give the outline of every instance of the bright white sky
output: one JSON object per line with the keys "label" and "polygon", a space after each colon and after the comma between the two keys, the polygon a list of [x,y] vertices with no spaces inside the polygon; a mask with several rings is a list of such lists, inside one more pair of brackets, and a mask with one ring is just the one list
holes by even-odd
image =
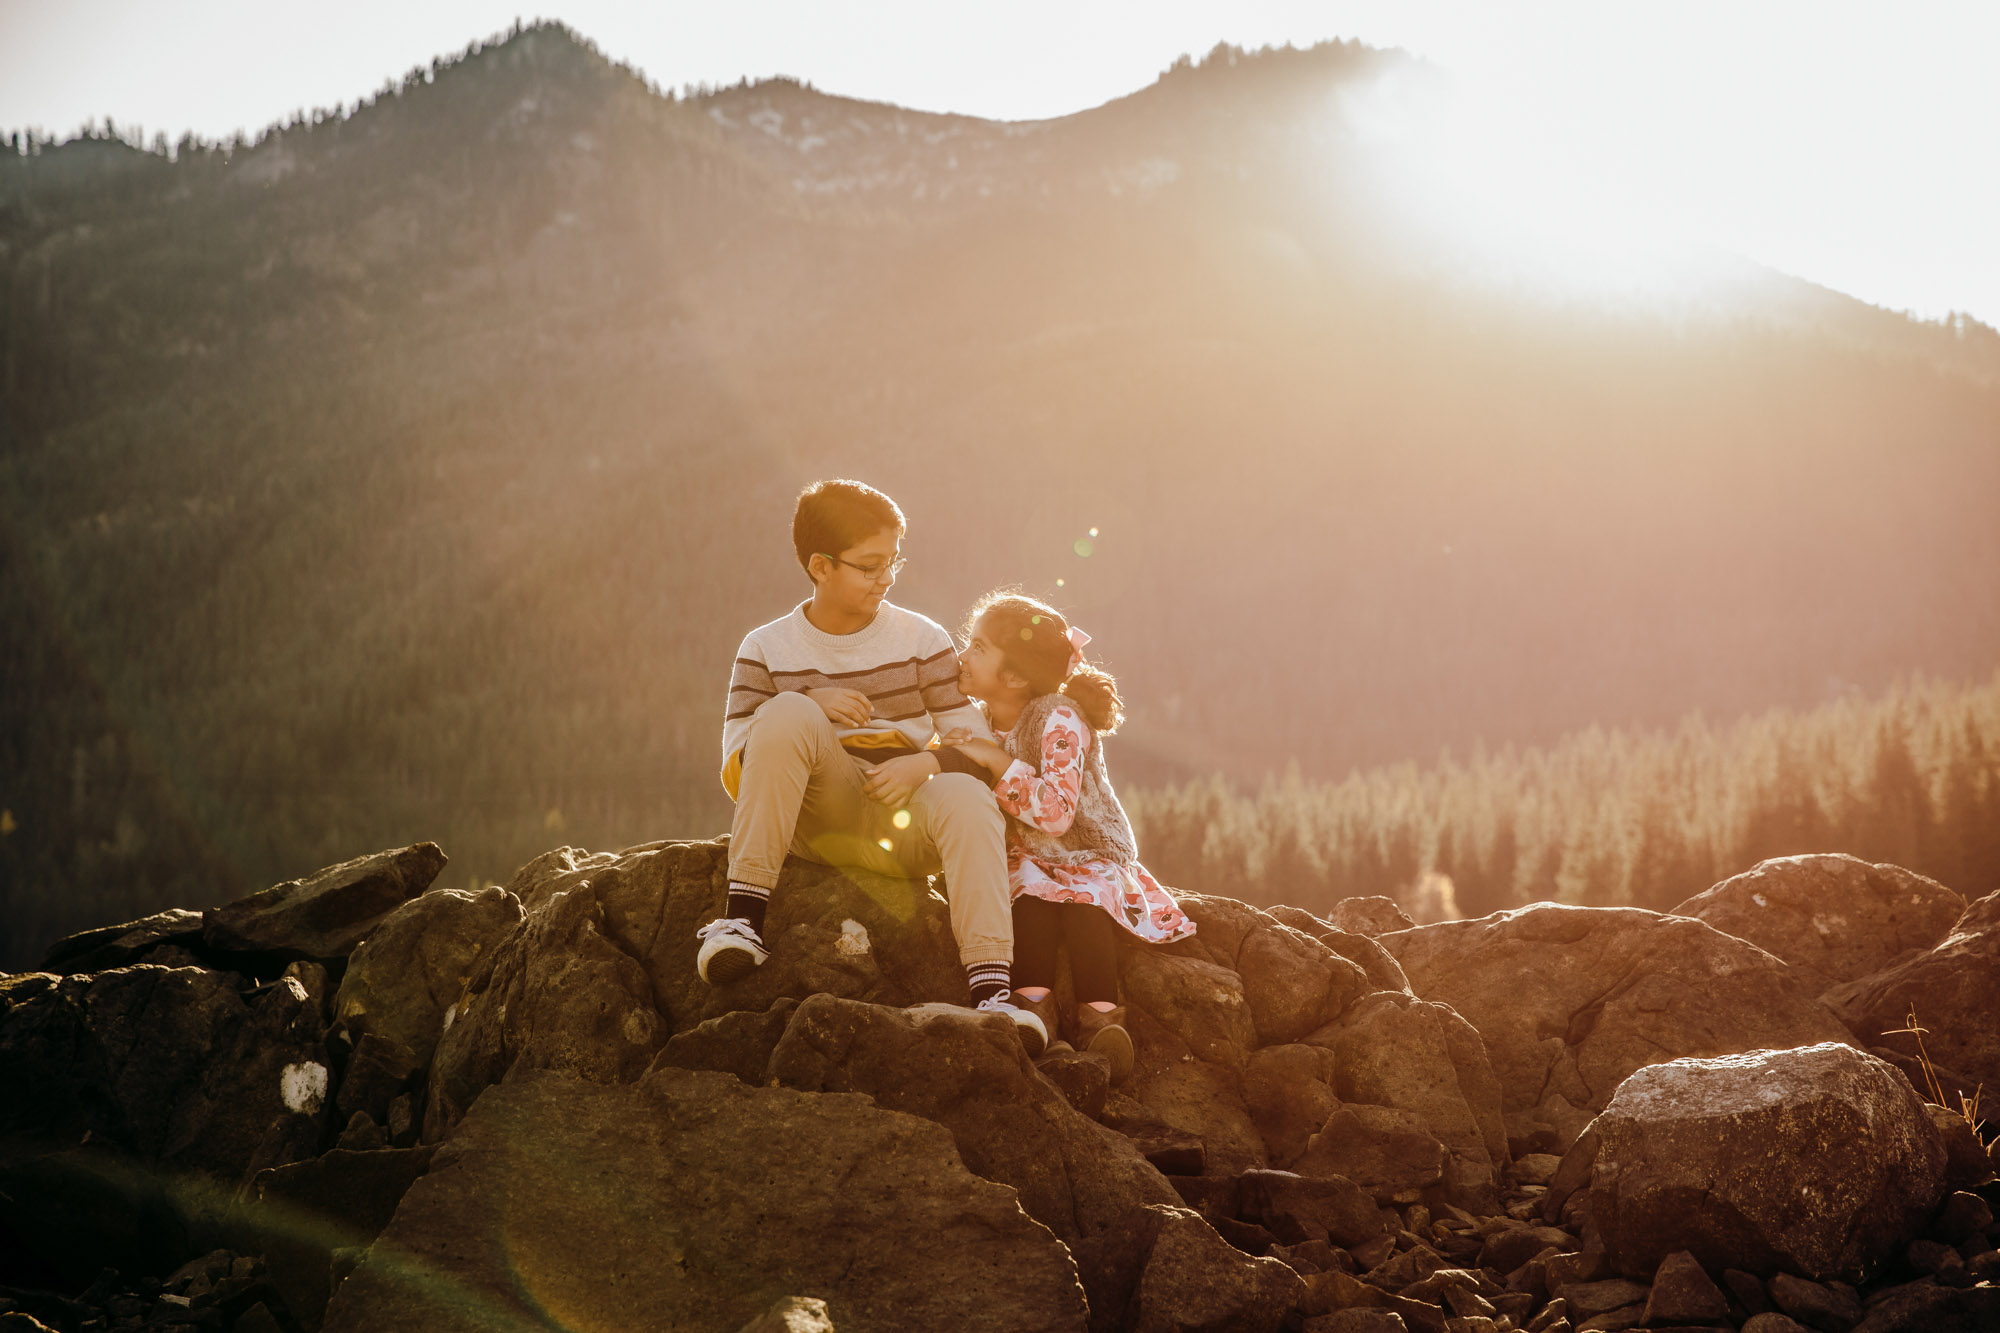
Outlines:
{"label": "bright white sky", "polygon": [[408,69],[537,13],[559,18],[666,87],[787,73],[844,95],[999,118],[1044,118],[1082,109],[1145,86],[1181,52],[1200,55],[1220,40],[1248,47],[1342,37],[1409,49],[1455,73],[1503,132],[1546,169],[1671,229],[1885,306],[1933,318],[1958,309],[2000,326],[2000,3],[1982,0],[1858,4],[1848,0],[1689,0],[1643,4],[1611,0],[1228,0],[913,0],[618,3],[614,0],[433,0],[350,0],[338,6],[283,0],[0,0],[0,130],[31,126],[67,133],[92,116],[176,134],[253,131],[295,109],[352,102]]}

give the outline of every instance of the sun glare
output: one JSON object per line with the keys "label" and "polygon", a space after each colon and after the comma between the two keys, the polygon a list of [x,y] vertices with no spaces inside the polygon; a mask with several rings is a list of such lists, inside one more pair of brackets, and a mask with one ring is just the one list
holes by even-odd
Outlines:
{"label": "sun glare", "polygon": [[1720,272],[1705,250],[1670,228],[1606,174],[1577,161],[1526,115],[1499,98],[1478,95],[1435,68],[1407,65],[1339,91],[1335,110],[1351,142],[1358,144],[1405,235],[1419,242],[1412,254],[1428,265],[1441,254],[1469,280],[1520,288],[1554,299],[1585,297],[1658,301],[1695,298]]}

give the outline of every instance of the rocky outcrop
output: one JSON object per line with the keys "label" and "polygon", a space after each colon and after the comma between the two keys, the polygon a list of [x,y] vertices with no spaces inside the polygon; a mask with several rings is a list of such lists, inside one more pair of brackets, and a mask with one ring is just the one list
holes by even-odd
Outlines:
{"label": "rocky outcrop", "polygon": [[836,1329],[1084,1330],[1087,1310],[1071,1256],[1050,1232],[1022,1212],[1013,1191],[967,1172],[946,1130],[921,1118],[882,1109],[863,1096],[749,1087],[727,1074],[662,1068],[627,1086],[604,1085],[546,1071],[524,1076],[483,1094],[327,1309],[327,1333],[372,1333],[379,1329],[472,1330],[570,1327],[667,1328],[733,1333],[786,1297],[818,1297]]}
{"label": "rocky outcrop", "polygon": [[249,1171],[294,1160],[319,1151],[331,1092],[324,1040],[324,1001],[296,974],[259,986],[227,973],[139,964],[91,976],[19,975],[0,979],[0,1135],[89,1142],[170,1171],[200,1172],[235,1181]]}
{"label": "rocky outcrop", "polygon": [[1966,905],[1958,894],[1931,879],[1894,865],[1868,863],[1842,853],[1773,858],[1673,907],[1670,914],[1698,919],[1725,933],[1750,942],[1785,961],[1815,994],[1877,972],[1906,955],[1935,947],[1949,932]]}
{"label": "rocky outcrop", "polygon": [[202,941],[212,949],[327,961],[344,959],[388,914],[429,888],[447,861],[442,851],[432,842],[358,858],[322,870],[305,879],[286,882],[202,914]]}
{"label": "rocky outcrop", "polygon": [[1634,1070],[1659,1061],[1852,1039],[1848,1032],[1781,960],[1759,948],[1695,920],[1636,909],[1606,909],[1539,904],[1475,919],[1424,926],[1382,936],[1420,997],[1447,1005],[1477,1028],[1500,1085],[1508,1133],[1522,1137],[1550,1130],[1566,1146]]}
{"label": "rocky outcrop", "polygon": [[[104,1263],[140,1275],[207,1255],[168,1285],[141,1277],[98,1280],[84,1298],[31,1296],[53,1327],[127,1326],[136,1299],[162,1321],[255,1333],[333,1326],[593,1326],[611,1322],[753,1328],[959,1326],[969,1292],[1022,1327],[1137,1329],[1607,1329],[1711,1315],[1720,1289],[1729,1317],[1833,1318],[1860,1296],[1798,1263],[1751,1276],[1767,1253],[1735,1233],[1720,1268],[1704,1249],[1617,1271],[1604,1239],[1620,1212],[1591,1186],[1601,1129],[1565,1158],[1546,1092],[1579,1088],[1572,1111],[1628,1064],[1647,1076],[1677,1043],[1726,1049],[1752,1031],[1841,1032],[1773,955],[1691,919],[1555,908],[1367,937],[1300,910],[1189,895],[1197,936],[1164,948],[1122,943],[1118,961],[1139,1067],[1114,1090],[1102,1058],[1063,1050],[1030,1062],[1009,1023],[969,1011],[942,900],[931,887],[788,862],[767,924],[773,958],[741,983],[711,989],[693,976],[694,929],[722,907],[727,847],[720,843],[656,843],[615,854],[562,849],[529,863],[505,890],[423,892],[371,918],[331,872],[316,877],[361,936],[346,956],[286,960],[310,931],[227,946],[173,914],[72,939],[51,955],[116,969],[0,980],[0,1303],[24,1261],[81,1289]],[[1961,1320],[2000,1265],[1989,1201],[1957,1193],[1886,1264],[1868,1307]],[[318,1110],[259,1120],[266,1059],[311,1050]],[[1991,1160],[1964,1121],[1927,1107],[1951,1186],[1986,1192]],[[1887,1183],[1872,1213],[1896,1215]]]}
{"label": "rocky outcrop", "polygon": [[409,1051],[419,1067],[428,1066],[443,1028],[445,1014],[492,953],[498,942],[519,925],[525,915],[519,900],[503,889],[493,887],[477,892],[441,889],[421,894],[392,911],[350,955],[335,999],[334,1016],[341,1029],[355,1040],[367,1033],[393,1041]]}
{"label": "rocky outcrop", "polygon": [[1924,1081],[1915,1035],[1896,1031],[1909,1027],[1912,1013],[1924,1031],[1922,1044],[1940,1079],[1945,1100],[1952,1105],[1985,1089],[1988,1105],[2000,1087],[2000,893],[1992,893],[1970,904],[1935,946],[1873,974],[1830,990],[1825,1000],[1866,1046],[1885,1048],[1921,1087]]}
{"label": "rocky outcrop", "polygon": [[1873,1276],[1921,1231],[1946,1194],[1946,1151],[1908,1082],[1891,1066],[1850,1046],[1828,1043],[1802,1048],[1652,1064],[1625,1080],[1579,1146],[1579,1155],[1594,1154],[1586,1195],[1587,1225],[1616,1268],[1632,1277],[1651,1277],[1667,1256],[1684,1250],[1706,1267],[1859,1281]]}

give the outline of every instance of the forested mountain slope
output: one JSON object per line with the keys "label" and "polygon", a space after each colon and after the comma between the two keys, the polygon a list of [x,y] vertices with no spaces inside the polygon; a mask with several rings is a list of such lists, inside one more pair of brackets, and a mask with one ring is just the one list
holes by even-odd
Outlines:
{"label": "forested mountain slope", "polygon": [[1123,784],[1300,767],[1314,777],[1460,746],[1544,741],[1592,723],[1656,725],[1698,707],[1723,718],[1920,672],[1982,678],[2000,658],[2000,336],[1974,323],[1921,324],[1740,263],[1685,278],[1665,302],[1553,293],[1482,272],[1411,220],[1393,150],[1356,128],[1351,99],[1422,67],[1357,45],[1208,57],[1121,101],[1056,121],[1007,125],[854,102],[783,81],[669,98],[559,26],[537,26],[439,63],[359,107],[310,116],[247,145],[184,145],[172,160],[99,137],[0,158],[0,804],[0,881],[19,942],[169,902],[208,902],[375,847],[434,838],[455,856],[447,880],[500,875],[559,836],[602,847],[723,827],[715,748],[727,659],[741,634],[803,595],[785,532],[792,492],[817,475],[859,475],[893,492],[913,521],[896,599],[948,621],[983,587],[1015,580],[1075,611],[1133,701],[1115,760]]}

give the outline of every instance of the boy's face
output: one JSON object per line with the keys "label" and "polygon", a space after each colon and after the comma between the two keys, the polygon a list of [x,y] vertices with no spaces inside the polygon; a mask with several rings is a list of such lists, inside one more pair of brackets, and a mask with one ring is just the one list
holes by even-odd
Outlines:
{"label": "boy's face", "polygon": [[900,559],[900,535],[894,528],[884,528],[839,553],[813,555],[808,570],[816,586],[815,599],[830,609],[853,614],[872,614],[895,583],[894,567]]}

